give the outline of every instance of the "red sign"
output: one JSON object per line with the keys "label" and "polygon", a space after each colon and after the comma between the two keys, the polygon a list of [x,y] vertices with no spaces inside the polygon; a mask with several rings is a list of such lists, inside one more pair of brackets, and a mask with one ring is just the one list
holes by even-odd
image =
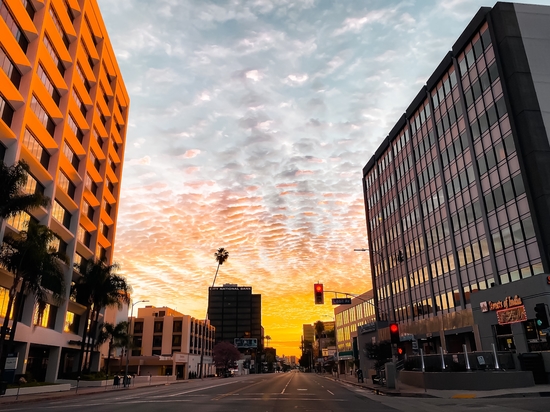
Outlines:
{"label": "red sign", "polygon": [[550,276],[547,276],[547,284],[549,284],[550,286]]}
{"label": "red sign", "polygon": [[499,325],[503,325],[508,324],[522,322],[527,320],[527,316],[524,305],[518,306],[506,309],[499,310],[496,312]]}

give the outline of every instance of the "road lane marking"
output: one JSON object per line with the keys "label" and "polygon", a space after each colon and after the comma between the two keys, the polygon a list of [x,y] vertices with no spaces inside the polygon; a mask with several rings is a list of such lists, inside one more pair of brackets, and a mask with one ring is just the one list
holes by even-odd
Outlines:
{"label": "road lane marking", "polygon": [[293,378],[294,376],[293,374],[289,380],[282,391],[281,394],[284,394],[286,389]]}
{"label": "road lane marking", "polygon": [[334,393],[333,393],[329,390],[326,391],[328,392],[332,395],[334,396]]}

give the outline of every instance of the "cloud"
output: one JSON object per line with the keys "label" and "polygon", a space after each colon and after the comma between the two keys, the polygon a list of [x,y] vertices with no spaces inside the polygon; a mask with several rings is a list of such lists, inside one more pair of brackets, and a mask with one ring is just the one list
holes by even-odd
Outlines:
{"label": "cloud", "polygon": [[125,161],[126,166],[127,165],[150,165],[151,163],[151,157],[149,156],[143,156],[145,157],[134,159],[132,159]]}

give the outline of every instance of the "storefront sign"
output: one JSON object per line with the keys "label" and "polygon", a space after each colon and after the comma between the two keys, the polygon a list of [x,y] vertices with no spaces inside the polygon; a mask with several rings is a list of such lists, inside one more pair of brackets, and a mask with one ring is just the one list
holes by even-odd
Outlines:
{"label": "storefront sign", "polygon": [[517,295],[513,297],[508,296],[504,300],[500,301],[494,301],[496,302],[490,301],[488,303],[488,309],[491,311],[495,311],[503,309],[506,309],[523,305],[522,299]]}
{"label": "storefront sign", "polygon": [[370,332],[376,331],[376,324],[375,322],[371,322],[363,325],[358,326],[357,331],[358,329],[358,333],[362,334]]}
{"label": "storefront sign", "polygon": [[527,316],[524,305],[518,306],[512,308],[504,309],[497,311],[497,316],[499,326],[500,325],[522,322],[527,320]]}

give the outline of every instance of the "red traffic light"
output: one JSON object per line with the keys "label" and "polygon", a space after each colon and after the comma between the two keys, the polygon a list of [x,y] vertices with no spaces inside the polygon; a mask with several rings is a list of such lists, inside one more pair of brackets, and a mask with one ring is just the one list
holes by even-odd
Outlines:
{"label": "red traffic light", "polygon": [[392,344],[399,344],[400,342],[399,326],[398,323],[390,323],[389,327],[390,335],[390,340]]}
{"label": "red traffic light", "polygon": [[399,347],[397,350],[397,354],[400,355],[402,355],[404,351],[403,348]]}
{"label": "red traffic light", "polygon": [[324,304],[324,291],[323,284],[317,283],[318,284],[314,284],[314,298],[315,304]]}

